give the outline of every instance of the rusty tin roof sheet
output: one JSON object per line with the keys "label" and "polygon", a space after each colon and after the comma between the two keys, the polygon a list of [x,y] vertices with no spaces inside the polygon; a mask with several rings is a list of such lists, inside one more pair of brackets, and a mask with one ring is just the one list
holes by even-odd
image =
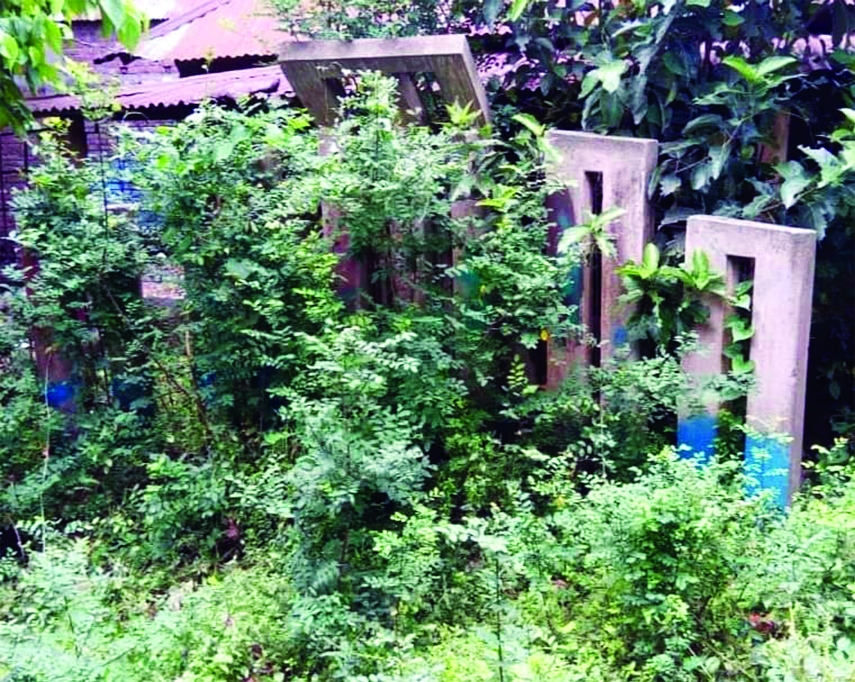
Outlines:
{"label": "rusty tin roof sheet", "polygon": [[[152,107],[195,104],[206,99],[231,98],[262,93],[277,96],[292,95],[291,88],[278,65],[249,69],[228,71],[165,81],[123,86],[116,98],[123,110],[144,109]],[[58,95],[30,99],[27,104],[35,114],[47,115],[80,109],[80,98],[72,95]]]}
{"label": "rusty tin roof sheet", "polygon": [[272,9],[262,0],[207,0],[155,27],[134,51],[134,55],[145,59],[161,61],[183,61],[250,56],[275,56],[284,37],[278,26],[278,21]]}

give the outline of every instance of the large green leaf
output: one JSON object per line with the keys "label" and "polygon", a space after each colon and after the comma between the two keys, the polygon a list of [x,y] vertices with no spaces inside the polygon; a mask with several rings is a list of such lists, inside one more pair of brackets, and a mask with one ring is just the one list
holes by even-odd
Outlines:
{"label": "large green leaf", "polygon": [[754,336],[754,329],[744,320],[735,316],[729,320],[728,325],[733,341],[738,343],[749,339]]}
{"label": "large green leaf", "polygon": [[736,374],[747,374],[753,372],[755,368],[755,362],[752,360],[746,360],[742,355],[738,355],[731,358],[731,369]]}
{"label": "large green leaf", "polygon": [[802,165],[794,160],[789,162],[778,164],[775,168],[780,174],[784,180],[780,188],[780,193],[782,202],[786,208],[790,208],[797,203],[800,193],[811,185],[812,179],[805,171]]}
{"label": "large green leaf", "polygon": [[851,124],[855,125],[855,110],[848,108],[841,108],[840,110],[844,115],[849,122]]}
{"label": "large green leaf", "polygon": [[750,294],[747,293],[735,296],[732,302],[733,307],[738,308],[744,310],[750,310],[751,304],[751,298]]}
{"label": "large green leaf", "polygon": [[530,131],[537,137],[543,137],[546,128],[532,115],[525,113],[520,113],[513,116],[512,120],[522,125]]}
{"label": "large green leaf", "polygon": [[508,16],[511,21],[518,21],[526,10],[532,1],[533,0],[514,0],[510,10]]}
{"label": "large green leaf", "polygon": [[655,272],[658,269],[660,260],[660,254],[659,250],[654,243],[651,242],[646,245],[643,252],[642,264],[644,269],[651,274]]}
{"label": "large green leaf", "polygon": [[756,72],[759,77],[766,76],[798,62],[795,58],[790,56],[779,56],[772,56],[765,59],[756,67]]}
{"label": "large green leaf", "polygon": [[712,167],[709,162],[704,162],[697,165],[694,169],[691,176],[691,187],[696,191],[701,190],[707,186],[710,178]]}
{"label": "large green leaf", "polygon": [[710,264],[708,255],[703,250],[697,249],[692,254],[692,268],[693,274],[697,277],[706,277],[710,275]]}
{"label": "large green leaf", "polygon": [[753,200],[742,209],[742,217],[748,219],[755,218],[768,209],[770,205],[772,205],[775,199],[773,195],[759,194]]}
{"label": "large green leaf", "polygon": [[679,175],[672,173],[662,177],[660,183],[660,193],[664,196],[669,196],[678,190],[682,184]]}
{"label": "large green leaf", "polygon": [[579,95],[581,99],[585,99],[593,90],[598,82],[597,71],[591,71],[586,74],[583,79],[582,82]]}
{"label": "large green leaf", "polygon": [[689,121],[683,129],[682,133],[685,137],[700,129],[709,128],[721,129],[724,124],[723,118],[717,114],[704,114]]}
{"label": "large green leaf", "polygon": [[560,254],[567,253],[572,245],[579,244],[583,242],[591,236],[590,228],[586,226],[574,226],[563,231],[557,249]]}
{"label": "large green leaf", "polygon": [[16,64],[19,53],[18,43],[14,37],[0,30],[0,54],[4,59],[5,63],[11,68]]}
{"label": "large green leaf", "polygon": [[756,69],[741,57],[731,55],[726,57],[722,61],[722,63],[733,69],[747,81],[753,83],[757,81],[759,77]]}
{"label": "large green leaf", "polygon": [[740,25],[745,22],[745,18],[741,16],[741,14],[731,10],[726,10],[722,19],[722,23],[727,26],[731,27],[735,27]]}
{"label": "large green leaf", "polygon": [[137,20],[126,20],[121,26],[117,28],[117,37],[122,44],[131,49],[133,49],[139,42],[142,32],[143,27]]}
{"label": "large green leaf", "polygon": [[107,18],[112,25],[117,31],[123,27],[126,17],[126,13],[124,4],[122,0],[99,0],[99,5],[103,16]]}
{"label": "large green leaf", "polygon": [[675,75],[682,77],[686,77],[687,73],[685,64],[683,60],[680,56],[671,52],[667,52],[663,55],[662,62],[666,69]]}
{"label": "large green leaf", "polygon": [[720,145],[715,145],[710,147],[709,157],[711,162],[710,171],[711,179],[716,180],[719,178],[726,163],[730,155],[730,142]]}
{"label": "large green leaf", "polygon": [[596,76],[602,85],[603,89],[609,93],[614,93],[619,89],[622,75],[626,72],[628,66],[627,62],[621,59],[617,59],[606,64],[595,70]]}

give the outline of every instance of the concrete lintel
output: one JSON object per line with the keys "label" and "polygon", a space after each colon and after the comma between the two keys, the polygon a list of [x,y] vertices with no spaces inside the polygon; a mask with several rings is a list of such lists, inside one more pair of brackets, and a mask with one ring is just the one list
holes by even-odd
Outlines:
{"label": "concrete lintel", "polygon": [[341,79],[346,71],[377,71],[400,78],[404,74],[432,73],[439,84],[441,95],[445,101],[472,105],[482,116],[482,124],[490,121],[489,104],[466,38],[462,35],[447,35],[384,39],[364,39],[349,41],[324,40],[320,41],[285,42],[280,49],[280,63],[287,78],[302,102],[321,125],[332,125],[338,106],[338,94],[329,82]]}
{"label": "concrete lintel", "polygon": [[553,130],[548,133],[550,143],[562,153],[563,159],[556,165],[557,169],[573,165],[578,161],[584,164],[584,171],[604,171],[634,162],[640,162],[646,166],[656,163],[658,152],[658,142],[653,139],[618,136],[609,136],[593,133]]}
{"label": "concrete lintel", "polygon": [[285,41],[280,48],[280,60],[284,62],[337,60],[342,61],[373,59],[386,59],[391,61],[410,58],[441,56],[457,56],[469,51],[467,39],[464,34],[449,34],[451,35],[421,36],[398,38],[374,38],[350,40],[323,40]]}

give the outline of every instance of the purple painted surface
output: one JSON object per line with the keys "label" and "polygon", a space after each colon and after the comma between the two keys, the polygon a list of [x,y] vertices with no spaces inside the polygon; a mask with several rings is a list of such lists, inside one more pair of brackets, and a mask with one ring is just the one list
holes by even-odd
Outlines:
{"label": "purple painted surface", "polygon": [[[566,186],[569,214],[572,224],[583,224],[594,211],[605,212],[611,209],[620,209],[624,212],[608,226],[617,253],[615,258],[602,259],[599,302],[594,300],[594,282],[586,281],[582,291],[581,320],[604,343],[601,351],[606,357],[612,354],[615,348],[628,342],[625,326],[631,310],[619,302],[623,287],[616,264],[630,260],[641,262],[645,245],[653,236],[653,217],[647,194],[648,185],[657,160],[658,144],[656,140],[601,135],[590,133],[552,130],[548,138],[561,157],[552,164],[550,173]],[[599,329],[593,328],[598,318]]]}

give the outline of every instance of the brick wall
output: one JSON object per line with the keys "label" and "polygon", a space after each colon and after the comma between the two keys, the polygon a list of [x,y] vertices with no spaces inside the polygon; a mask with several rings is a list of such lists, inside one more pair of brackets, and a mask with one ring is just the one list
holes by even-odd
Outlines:
{"label": "brick wall", "polygon": [[[160,81],[174,73],[174,65],[170,63],[154,62],[140,59],[125,64],[117,57],[98,64],[98,60],[119,49],[115,40],[104,38],[101,34],[101,25],[99,21],[76,21],[73,25],[75,40],[67,45],[66,52],[70,58],[89,65],[92,70],[115,84],[135,84],[145,82]],[[25,143],[8,130],[0,130],[0,268],[14,260],[14,248],[6,238],[15,226],[10,203],[13,189],[24,186],[27,169],[34,161]],[[97,158],[110,156],[110,148],[108,128],[115,123],[99,126],[87,121],[82,132],[72,142],[72,146],[80,152]],[[166,112],[162,119],[148,120],[142,117],[132,119],[128,122],[135,127],[152,127],[168,123],[170,116],[175,116],[177,112]],[[45,90],[34,94],[41,95],[48,94]],[[178,112],[177,117],[183,117],[184,112]]]}
{"label": "brick wall", "polygon": [[[15,261],[15,248],[7,238],[14,228],[14,221],[11,200],[14,189],[25,187],[27,171],[36,161],[26,141],[16,137],[10,130],[0,131],[0,269]],[[78,120],[77,124],[72,127],[76,130],[70,143],[75,150],[94,159],[102,159],[108,164],[113,151],[113,136],[111,131],[118,126],[128,126],[138,129],[151,129],[161,126],[174,124],[175,119],[169,118],[149,119],[137,114],[122,121],[110,121],[99,123]],[[161,114],[182,118],[188,112],[182,111],[168,111]]]}
{"label": "brick wall", "polygon": [[25,183],[24,177],[31,160],[31,155],[25,141],[19,138],[10,130],[0,131],[0,268],[14,261],[14,245],[6,239],[14,228],[14,223],[11,207],[11,199],[14,189],[23,187]]}
{"label": "brick wall", "polygon": [[174,124],[176,119],[150,119],[140,114],[132,114],[121,120],[96,123],[91,121],[85,121],[85,127],[88,156],[94,158],[107,157],[112,153],[114,133],[116,128],[120,126],[133,128],[138,130],[153,129],[161,126]]}
{"label": "brick wall", "polygon": [[[14,244],[8,239],[15,226],[12,202],[15,190],[25,187],[28,172],[38,161],[32,150],[30,139],[17,137],[10,129],[0,130],[0,269],[15,261],[16,256]],[[86,136],[82,120],[77,116],[71,122],[67,139],[68,146],[79,154],[86,154]],[[39,129],[37,124],[31,135],[38,135]]]}
{"label": "brick wall", "polygon": [[[106,83],[114,85],[133,85],[146,82],[158,82],[170,77],[177,77],[177,70],[172,62],[166,62],[137,59],[125,63],[118,55],[126,51],[113,38],[104,38],[101,34],[101,23],[96,21],[75,21],[72,25],[74,40],[67,43],[65,53],[70,59],[88,65],[90,70],[102,77]],[[33,94],[40,96],[51,94],[51,88],[43,87]]]}

